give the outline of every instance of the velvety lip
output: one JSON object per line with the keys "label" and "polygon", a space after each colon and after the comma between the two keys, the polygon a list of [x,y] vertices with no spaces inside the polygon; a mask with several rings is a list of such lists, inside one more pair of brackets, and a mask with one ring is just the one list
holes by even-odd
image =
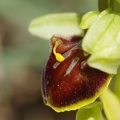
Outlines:
{"label": "velvety lip", "polygon": [[[89,56],[83,51],[80,45],[82,45],[80,43],[81,39],[76,38],[69,40],[67,40],[63,38],[57,37],[53,37],[51,40],[51,52],[44,71],[42,78],[42,89],[44,101],[47,103],[48,101],[51,105],[52,106],[60,108],[61,107],[65,107],[69,105],[77,103],[79,101],[80,101],[91,98],[92,97],[102,88],[107,81],[109,74],[106,73],[90,67],[87,64],[87,60]],[[53,49],[57,40],[61,40],[63,42],[57,47],[56,52],[57,52],[64,56],[64,61],[60,62],[57,61],[53,52]]]}

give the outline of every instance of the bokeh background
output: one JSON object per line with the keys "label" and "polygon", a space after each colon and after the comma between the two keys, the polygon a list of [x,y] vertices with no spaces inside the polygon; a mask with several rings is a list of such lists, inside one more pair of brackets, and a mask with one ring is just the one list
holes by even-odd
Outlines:
{"label": "bokeh background", "polygon": [[76,111],[60,113],[55,112],[50,108],[44,105],[42,100],[41,93],[41,75],[45,65],[47,59],[49,54],[49,41],[46,41],[31,35],[28,31],[28,27],[32,19],[44,15],[52,13],[67,12],[76,12],[83,13],[92,10],[97,10],[97,0],[0,0],[0,120],[74,120]]}

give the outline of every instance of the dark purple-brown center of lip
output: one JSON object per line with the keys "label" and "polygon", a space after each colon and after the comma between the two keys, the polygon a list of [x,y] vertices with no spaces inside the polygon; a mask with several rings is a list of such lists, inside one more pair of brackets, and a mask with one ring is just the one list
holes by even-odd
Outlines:
{"label": "dark purple-brown center of lip", "polygon": [[[86,56],[84,52],[80,47],[78,43],[79,42],[70,41],[59,38],[60,39],[62,40],[63,44],[58,46],[57,51],[57,52],[62,54],[65,55],[65,60],[62,62],[57,62],[53,53],[51,49],[51,54],[47,63],[46,66],[45,70],[43,74],[42,88],[44,100],[47,102],[49,96],[49,101],[52,106],[57,107],[64,107],[77,102],[83,100],[93,97],[106,82],[109,75],[108,74],[93,68],[89,67],[86,62],[89,56]],[[54,43],[58,38],[56,37],[57,38],[52,38],[52,50],[54,46]]]}

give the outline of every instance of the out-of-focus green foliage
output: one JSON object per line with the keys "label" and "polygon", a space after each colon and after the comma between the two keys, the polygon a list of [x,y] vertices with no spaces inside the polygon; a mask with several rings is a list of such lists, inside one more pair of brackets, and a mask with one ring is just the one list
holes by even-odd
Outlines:
{"label": "out-of-focus green foliage", "polygon": [[[13,25],[13,27],[17,28],[18,29],[18,33],[14,35],[14,36],[12,39],[12,46],[10,45],[4,55],[2,56],[1,64],[3,64],[5,63],[6,65],[14,67],[14,65],[19,64],[23,65],[23,66],[29,62],[30,60],[30,58],[34,58],[36,52],[38,54],[35,59],[38,59],[39,56],[39,63],[38,64],[42,67],[46,60],[49,52],[49,46],[48,42],[44,41],[40,41],[42,40],[35,37],[34,37],[29,33],[28,32],[28,27],[31,20],[36,17],[51,13],[68,12],[85,12],[93,9],[96,10],[97,8],[97,1],[95,0],[91,1],[90,4],[87,4],[89,0],[80,0],[82,1],[76,0],[77,1],[71,0],[72,1],[66,0],[67,1],[61,0],[49,0],[51,1],[45,0],[33,0],[35,1],[29,0],[22,1],[20,0],[9,0],[11,1],[5,0],[0,0],[0,18]],[[87,7],[86,8],[83,6],[87,5]],[[11,62],[13,63],[15,64],[11,64]],[[69,7],[68,5],[69,2]]]}
{"label": "out-of-focus green foliage", "polygon": [[102,100],[105,113],[108,120],[120,120],[120,113],[119,115],[120,111],[120,102],[117,97],[111,90],[107,89],[100,97],[101,101]]}
{"label": "out-of-focus green foliage", "polygon": [[105,119],[102,114],[101,112],[102,110],[102,102],[98,101],[97,101],[93,103],[79,109],[76,115],[76,120],[105,120]]}
{"label": "out-of-focus green foliage", "polygon": [[115,94],[116,94],[120,101],[120,69],[119,67],[117,75],[115,76],[114,81],[115,81],[113,85],[113,90]]}
{"label": "out-of-focus green foliage", "polygon": [[[90,10],[97,10],[97,1],[95,0],[91,1],[87,0],[75,0],[77,1],[72,0],[68,1],[70,0],[63,1],[65,0],[49,0],[51,1],[45,0],[27,0],[23,1],[19,0],[9,0],[11,1],[5,0],[0,0],[0,11],[1,15],[6,17],[21,24],[22,26],[24,24],[28,25],[31,20],[32,19],[36,17],[50,13],[65,12],[72,12],[70,11],[77,12],[86,12]],[[69,2],[69,7],[68,5]]]}

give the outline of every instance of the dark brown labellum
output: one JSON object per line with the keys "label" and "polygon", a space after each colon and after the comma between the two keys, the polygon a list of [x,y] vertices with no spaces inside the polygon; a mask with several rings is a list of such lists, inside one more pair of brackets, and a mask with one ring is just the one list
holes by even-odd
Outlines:
{"label": "dark brown labellum", "polygon": [[[50,106],[57,111],[72,110],[80,108],[80,107],[92,102],[101,94],[101,91],[105,90],[107,87],[111,78],[111,75],[90,67],[87,64],[87,60],[89,56],[89,55],[84,52],[81,47],[80,40],[78,41],[77,39],[73,40],[66,40],[62,38],[58,37],[53,37],[51,41],[51,51],[50,56],[46,65],[46,67],[43,74],[42,83],[42,87],[43,97],[46,104]],[[58,42],[61,41],[61,43],[57,45],[56,49],[56,53],[57,53],[61,54],[64,58],[63,62],[59,62],[56,58],[55,54],[53,53],[53,49],[55,46],[56,42]]]}

